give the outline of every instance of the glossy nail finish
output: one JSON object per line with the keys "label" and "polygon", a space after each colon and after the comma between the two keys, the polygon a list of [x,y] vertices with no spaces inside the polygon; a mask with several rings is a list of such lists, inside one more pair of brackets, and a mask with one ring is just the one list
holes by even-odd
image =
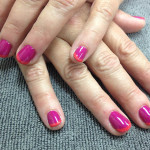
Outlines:
{"label": "glossy nail finish", "polygon": [[50,111],[47,115],[49,125],[51,126],[49,127],[54,127],[59,125],[61,123],[61,119],[59,115],[56,111]]}
{"label": "glossy nail finish", "polygon": [[141,109],[140,107],[139,114],[139,115],[142,120],[146,125],[150,125],[150,107],[149,107],[145,105],[145,107],[144,105]]}
{"label": "glossy nail finish", "polygon": [[144,17],[136,16],[132,16],[135,18],[145,20],[145,18]]}
{"label": "glossy nail finish", "polygon": [[78,47],[74,53],[74,57],[78,62],[82,62],[84,59],[87,53],[87,49],[83,46],[79,46],[81,47]]}
{"label": "glossy nail finish", "polygon": [[1,40],[0,43],[0,57],[4,58],[8,56],[11,50],[12,46],[9,42],[5,40]]}
{"label": "glossy nail finish", "polygon": [[28,64],[34,57],[36,53],[35,49],[34,49],[29,45],[27,45],[18,52],[16,57],[19,63],[20,62],[22,64]]}
{"label": "glossy nail finish", "polygon": [[114,111],[110,114],[109,119],[109,120],[111,124],[113,127],[114,128],[119,132],[123,133],[124,132],[128,131],[130,129],[131,125],[130,121],[125,117],[119,113],[115,111]]}

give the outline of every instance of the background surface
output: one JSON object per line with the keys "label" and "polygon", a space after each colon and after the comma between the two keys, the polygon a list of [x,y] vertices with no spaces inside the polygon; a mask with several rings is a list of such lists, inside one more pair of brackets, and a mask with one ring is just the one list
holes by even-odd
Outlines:
{"label": "background surface", "polygon": [[[22,75],[14,59],[10,58],[11,59],[0,59],[0,150],[102,150],[138,150],[150,150],[150,130],[145,130],[138,128],[132,121],[132,127],[130,131],[124,136],[120,137],[115,137],[110,134],[101,126],[93,116],[79,101],[75,95],[67,85],[63,81],[53,67],[49,63],[48,68],[50,73],[53,86],[57,96],[60,101],[66,117],[66,122],[64,127],[62,130],[54,132],[47,129],[41,121],[33,103],[26,84]],[[150,33],[149,29],[150,23],[150,1],[148,0],[140,1],[142,0],[127,0],[122,4],[121,9],[129,13],[134,16],[143,16],[147,19],[147,24],[145,28],[138,33],[129,35],[134,42],[135,42],[148,58],[150,61],[150,41],[149,43]]]}

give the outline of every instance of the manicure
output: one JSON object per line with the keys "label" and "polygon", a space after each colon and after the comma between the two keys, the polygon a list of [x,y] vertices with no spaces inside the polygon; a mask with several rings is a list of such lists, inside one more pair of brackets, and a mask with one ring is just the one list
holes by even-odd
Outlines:
{"label": "manicure", "polygon": [[140,107],[139,114],[139,115],[142,120],[146,125],[150,125],[150,107],[149,107],[145,105],[145,107],[144,105],[141,109]]}
{"label": "manicure", "polygon": [[49,127],[54,127],[58,126],[61,122],[61,119],[59,115],[56,111],[50,111],[47,115],[49,125],[51,126]]}
{"label": "manicure", "polygon": [[143,17],[138,16],[134,16],[132,17],[140,19],[145,20],[145,18]]}
{"label": "manicure", "polygon": [[79,62],[83,62],[84,59],[87,53],[87,48],[86,48],[83,46],[79,46],[74,53],[74,58]]}
{"label": "manicure", "polygon": [[12,46],[9,42],[5,40],[1,40],[0,43],[0,57],[5,58],[8,56],[11,50]]}
{"label": "manicure", "polygon": [[36,53],[36,50],[29,45],[27,45],[24,47],[18,52],[16,57],[19,63],[20,62],[22,64],[28,64],[34,57]]}
{"label": "manicure", "polygon": [[118,130],[117,131],[122,133],[128,131],[131,127],[131,122],[125,117],[119,113],[115,111],[114,111],[110,114],[109,119],[109,120],[114,129]]}

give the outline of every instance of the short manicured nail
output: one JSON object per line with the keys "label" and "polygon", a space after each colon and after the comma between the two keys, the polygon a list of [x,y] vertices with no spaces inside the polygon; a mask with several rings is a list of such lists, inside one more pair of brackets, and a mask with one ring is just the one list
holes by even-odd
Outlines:
{"label": "short manicured nail", "polygon": [[87,53],[87,48],[86,48],[83,46],[79,46],[74,53],[74,57],[78,62],[82,62],[84,59]]}
{"label": "short manicured nail", "polygon": [[129,130],[131,126],[131,122],[125,117],[119,113],[115,111],[114,111],[110,114],[109,119],[109,120],[114,129],[118,130],[117,131],[122,133],[128,131]]}
{"label": "short manicured nail", "polygon": [[47,115],[49,125],[51,126],[49,127],[54,127],[58,126],[61,122],[61,119],[59,115],[56,111],[50,111]]}
{"label": "short manicured nail", "polygon": [[138,16],[134,16],[132,17],[140,19],[145,20],[145,18],[143,17]]}
{"label": "short manicured nail", "polygon": [[0,43],[0,57],[4,58],[8,56],[11,50],[12,46],[9,42],[5,40],[1,40]]}
{"label": "short manicured nail", "polygon": [[146,125],[150,125],[150,107],[149,107],[145,105],[145,107],[144,105],[141,109],[140,107],[139,114],[139,115],[142,120]]}
{"label": "short manicured nail", "polygon": [[35,49],[30,46],[31,45],[27,45],[24,47],[18,52],[16,57],[19,63],[20,62],[22,64],[28,64],[34,57],[36,53]]}

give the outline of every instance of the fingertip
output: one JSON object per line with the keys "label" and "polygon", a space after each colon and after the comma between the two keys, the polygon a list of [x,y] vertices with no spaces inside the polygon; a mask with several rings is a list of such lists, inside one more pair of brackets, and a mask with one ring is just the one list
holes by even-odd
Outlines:
{"label": "fingertip", "polygon": [[115,22],[127,33],[131,33],[140,31],[143,27],[144,29],[144,27],[146,23],[146,21],[144,17],[136,16],[132,16],[120,10],[119,10],[117,14],[114,19]]}

